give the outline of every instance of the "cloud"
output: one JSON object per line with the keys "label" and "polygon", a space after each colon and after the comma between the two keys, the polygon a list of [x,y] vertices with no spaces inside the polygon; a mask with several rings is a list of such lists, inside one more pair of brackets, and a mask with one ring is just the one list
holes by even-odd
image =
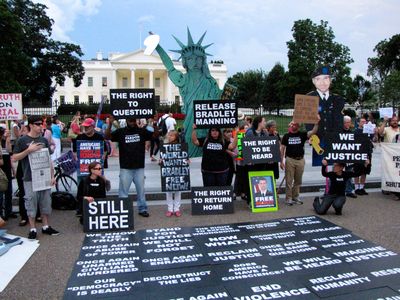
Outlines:
{"label": "cloud", "polygon": [[152,15],[146,15],[142,16],[137,19],[137,23],[152,23],[155,19],[156,18]]}
{"label": "cloud", "polygon": [[67,42],[71,41],[69,33],[75,30],[75,23],[77,19],[83,16],[88,17],[97,14],[102,3],[101,0],[36,0],[35,2],[43,4],[48,7],[47,12],[48,16],[54,20],[52,35],[54,39]]}

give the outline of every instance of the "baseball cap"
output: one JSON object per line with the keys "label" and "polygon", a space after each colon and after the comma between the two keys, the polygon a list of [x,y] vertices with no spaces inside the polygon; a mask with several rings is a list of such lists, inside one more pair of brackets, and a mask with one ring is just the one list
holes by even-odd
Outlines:
{"label": "baseball cap", "polygon": [[82,124],[82,126],[87,127],[91,126],[95,126],[95,121],[91,118],[86,118]]}
{"label": "baseball cap", "polygon": [[317,68],[312,74],[312,78],[313,78],[320,75],[327,75],[331,76],[331,72],[329,67],[327,66],[321,66]]}

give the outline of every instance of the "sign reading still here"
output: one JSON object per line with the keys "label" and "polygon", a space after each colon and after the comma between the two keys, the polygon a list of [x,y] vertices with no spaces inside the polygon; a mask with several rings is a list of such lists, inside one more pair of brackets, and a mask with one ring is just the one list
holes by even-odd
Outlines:
{"label": "sign reading still here", "polygon": [[119,231],[133,230],[134,226],[133,215],[133,208],[128,198],[123,198],[118,200],[104,199],[97,199],[90,203],[84,200],[84,232],[96,232]]}

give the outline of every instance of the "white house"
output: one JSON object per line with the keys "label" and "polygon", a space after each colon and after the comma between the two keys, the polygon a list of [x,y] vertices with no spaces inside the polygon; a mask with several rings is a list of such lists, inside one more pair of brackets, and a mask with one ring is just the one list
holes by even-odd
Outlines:
{"label": "white house", "polygon": [[[61,104],[96,103],[100,102],[102,95],[109,99],[109,90],[119,88],[155,88],[156,102],[160,100],[160,104],[172,104],[178,101],[182,104],[180,98],[179,91],[169,79],[165,68],[160,58],[155,52],[149,56],[143,54],[144,50],[142,49],[128,53],[110,53],[108,58],[103,58],[102,52],[98,52],[96,59],[82,61],[85,70],[85,74],[80,87],[74,87],[72,78],[66,78],[64,85],[57,85],[56,90],[53,96],[53,103],[57,106]],[[221,90],[227,80],[227,70],[226,65],[222,62],[218,61],[209,63],[209,67],[211,74],[216,80]],[[185,73],[185,71],[180,61],[174,61],[175,68]]]}

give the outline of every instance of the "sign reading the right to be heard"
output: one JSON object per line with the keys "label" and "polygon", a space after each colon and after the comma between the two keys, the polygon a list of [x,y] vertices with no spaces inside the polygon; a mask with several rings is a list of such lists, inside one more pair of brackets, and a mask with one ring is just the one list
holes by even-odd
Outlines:
{"label": "sign reading the right to be heard", "polygon": [[133,213],[133,207],[131,201],[126,198],[122,198],[117,200],[105,199],[97,199],[90,203],[84,199],[84,232],[96,232],[119,231],[134,230]]}
{"label": "sign reading the right to be heard", "polygon": [[230,214],[234,212],[233,197],[233,190],[232,186],[226,186],[222,187],[192,187],[192,215],[202,215],[225,214]]}
{"label": "sign reading the right to be heard", "polygon": [[255,164],[275,162],[280,162],[280,149],[279,138],[276,136],[250,136],[242,139],[242,147],[244,163],[246,164],[251,163]]}

